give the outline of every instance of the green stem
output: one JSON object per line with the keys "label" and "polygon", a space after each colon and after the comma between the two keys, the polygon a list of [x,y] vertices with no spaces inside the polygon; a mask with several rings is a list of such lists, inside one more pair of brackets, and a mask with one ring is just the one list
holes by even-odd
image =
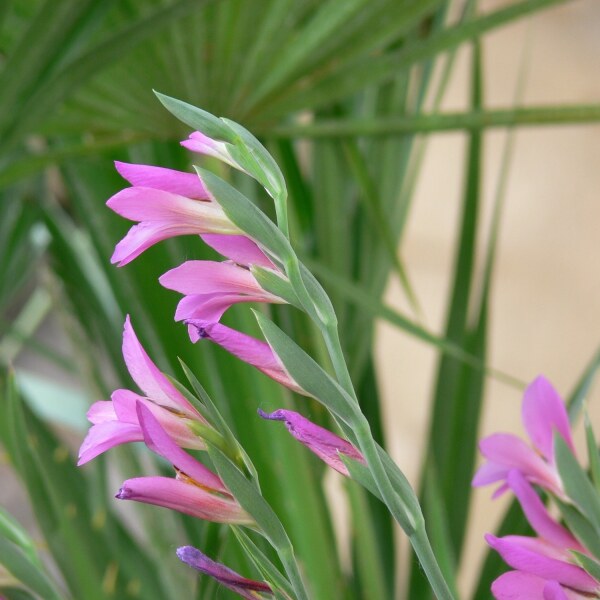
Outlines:
{"label": "green stem", "polygon": [[287,547],[278,549],[278,555],[283,565],[287,575],[296,595],[296,600],[308,600],[308,596],[296,562],[292,546],[291,545]]}
{"label": "green stem", "polygon": [[425,525],[422,519],[413,534],[408,537],[430,584],[436,596],[437,600],[453,600],[455,596],[450,589],[443,575],[433,551],[425,529]]}

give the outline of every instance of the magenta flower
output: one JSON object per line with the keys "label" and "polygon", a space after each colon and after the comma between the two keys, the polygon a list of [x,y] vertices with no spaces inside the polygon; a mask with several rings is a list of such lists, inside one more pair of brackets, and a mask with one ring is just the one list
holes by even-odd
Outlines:
{"label": "magenta flower", "polygon": [[117,499],[131,500],[164,507],[205,520],[223,523],[254,524],[253,520],[239,505],[217,475],[178,446],[148,409],[142,403],[138,403],[137,408],[139,423],[143,433],[144,441],[149,448],[172,464],[176,472],[176,478],[157,476],[135,478],[125,481],[116,496]]}
{"label": "magenta flower", "polygon": [[291,434],[320,458],[329,466],[345,476],[349,476],[348,469],[340,457],[341,454],[362,464],[366,464],[364,457],[352,444],[328,430],[315,424],[296,412],[283,409],[277,410],[269,414],[259,409],[258,412],[261,417],[266,419],[283,421]]}
{"label": "magenta flower", "polygon": [[146,396],[141,396],[129,390],[123,389],[116,390],[112,395],[112,401],[100,401],[93,404],[88,413],[88,418],[93,425],[90,429],[80,448],[78,465],[82,465],[109,449],[119,444],[143,440],[144,436],[138,419],[137,404],[141,403],[150,411],[174,440],[183,447],[201,449],[205,447],[203,441],[191,432],[189,425],[194,422],[207,423],[205,419],[175,387],[151,360],[140,343],[127,316],[124,326],[123,339],[123,356],[128,369],[133,379]]}
{"label": "magenta flower", "polygon": [[108,200],[107,204],[114,212],[127,219],[138,222],[116,246],[111,262],[122,266],[128,263],[157,242],[174,236],[190,234],[214,234],[239,235],[243,233],[231,222],[217,202],[210,196],[197,175],[151,166],[115,162],[118,172],[134,186],[117,193]]}
{"label": "magenta flower", "polygon": [[248,600],[256,600],[262,597],[262,594],[272,595],[272,590],[266,583],[252,580],[243,577],[227,567],[210,559],[196,548],[189,546],[177,548],[176,553],[179,559],[191,567],[213,578],[226,587]]}
{"label": "magenta flower", "polygon": [[553,435],[557,431],[574,453],[574,448],[567,413],[563,402],[548,380],[541,376],[531,383],[525,392],[522,407],[522,420],[533,445],[533,448],[516,436],[509,434],[494,434],[480,441],[480,451],[488,461],[479,468],[472,483],[475,487],[497,482],[502,483],[493,496],[501,495],[508,487],[506,482],[507,474],[513,469],[517,469],[532,482],[541,486],[559,496],[563,496],[562,485],[555,464],[553,445]]}
{"label": "magenta flower", "polygon": [[205,322],[201,320],[189,319],[187,322],[190,338],[194,343],[201,339],[207,339],[219,345],[232,354],[256,368],[274,380],[300,394],[308,395],[306,391],[288,374],[279,358],[267,343],[219,323]]}
{"label": "magenta flower", "polygon": [[285,303],[282,299],[262,289],[252,274],[248,269],[227,261],[223,262],[193,260],[186,262],[162,275],[159,280],[163,286],[185,295],[177,307],[175,318],[178,321],[195,319],[208,322],[218,322],[223,314],[232,304],[243,302]]}
{"label": "magenta flower", "polygon": [[526,517],[539,537],[507,536],[500,538],[490,535],[486,535],[486,540],[518,574],[504,574],[493,583],[492,590],[495,597],[500,600],[511,598],[578,598],[568,594],[600,592],[599,583],[579,566],[573,563],[571,551],[575,550],[585,554],[589,554],[570,532],[554,520],[528,480],[518,470],[512,470],[507,476],[507,484],[519,501]]}

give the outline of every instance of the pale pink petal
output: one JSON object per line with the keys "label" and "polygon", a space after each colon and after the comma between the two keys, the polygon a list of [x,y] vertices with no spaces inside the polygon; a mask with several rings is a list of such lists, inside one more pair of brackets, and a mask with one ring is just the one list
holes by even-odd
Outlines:
{"label": "pale pink petal", "polygon": [[498,464],[493,462],[485,462],[478,469],[472,481],[472,485],[475,487],[479,487],[491,484],[505,479],[509,470],[507,466]]}
{"label": "pale pink petal", "polygon": [[256,243],[247,237],[239,235],[203,234],[200,236],[204,242],[225,257],[238,264],[249,266],[250,265],[256,265],[267,268],[275,269],[275,267],[268,257],[260,249]]}
{"label": "pale pink petal", "polygon": [[272,590],[266,583],[245,578],[222,564],[213,561],[197,549],[191,546],[179,547],[176,553],[179,559],[193,568],[209,576],[238,594],[242,597],[248,600],[255,600],[259,597],[254,592],[272,594]]}
{"label": "pale pink petal", "polygon": [[208,194],[201,180],[197,174],[188,173],[161,167],[127,163],[115,161],[115,167],[121,176],[134,186],[152,188],[195,199],[202,200],[208,200]]}
{"label": "pale pink petal", "polygon": [[519,501],[527,519],[538,535],[559,547],[571,550],[585,551],[576,539],[563,527],[552,518],[541,500],[524,476],[518,470],[511,470],[508,475],[508,483],[510,487]]}
{"label": "pale pink petal", "polygon": [[185,413],[193,418],[201,418],[199,414],[188,401],[156,366],[149,357],[140,343],[132,326],[128,315],[124,324],[123,345],[122,349],[125,362],[129,372],[136,383],[148,398],[159,404]]}
{"label": "pale pink petal", "polygon": [[515,569],[527,572],[547,580],[554,580],[565,586],[584,592],[595,592],[598,588],[598,583],[580,567],[558,559],[552,556],[557,552],[552,552],[550,546],[538,540],[517,536],[507,536],[499,539],[489,534],[485,536],[487,543],[500,554],[505,562]]}
{"label": "pale pink petal", "polygon": [[522,419],[528,434],[533,443],[549,461],[553,462],[553,436],[555,431],[561,435],[570,448],[574,451],[567,411],[562,400],[549,381],[541,375],[530,384],[525,392],[522,408]]}
{"label": "pale pink petal", "polygon": [[267,299],[275,297],[262,289],[250,271],[233,263],[202,260],[193,260],[185,262],[179,266],[163,274],[159,279],[162,286],[186,295],[192,295],[229,292],[253,295],[262,295]]}
{"label": "pale pink petal", "polygon": [[87,413],[87,419],[93,424],[97,424],[109,421],[112,421],[117,419],[114,408],[113,403],[109,401],[97,401],[91,405]]}
{"label": "pale pink petal", "polygon": [[137,404],[139,422],[144,436],[144,440],[149,449],[160,455],[172,464],[178,470],[198,484],[206,488],[228,494],[230,493],[217,475],[178,446],[164,430],[154,415],[142,403]]}
{"label": "pale pink petal", "polygon": [[215,522],[225,523],[252,524],[253,522],[249,515],[243,510],[235,500],[211,493],[196,485],[177,479],[166,477],[155,476],[130,479],[124,482],[116,497],[119,499],[132,500],[164,507],[198,518]]}
{"label": "pale pink petal", "polygon": [[289,432],[300,442],[312,451],[328,465],[345,476],[349,476],[348,469],[340,457],[340,453],[365,465],[364,457],[352,444],[328,430],[317,425],[296,412],[283,409],[277,410],[269,414],[259,409],[258,414],[265,419],[284,421]]}
{"label": "pale pink petal", "polygon": [[78,466],[85,464],[102,453],[120,444],[134,442],[143,440],[143,433],[138,425],[116,421],[108,421],[91,426],[79,450],[79,455]]}
{"label": "pale pink petal", "polygon": [[227,146],[225,142],[221,142],[208,137],[200,132],[197,131],[190,134],[188,139],[180,142],[182,146],[193,152],[211,156],[220,160],[237,168],[239,168],[236,162],[232,158],[227,149]]}
{"label": "pale pink petal", "polygon": [[545,584],[543,592],[543,600],[569,600],[569,598],[565,592],[564,588],[556,581],[550,581]]}

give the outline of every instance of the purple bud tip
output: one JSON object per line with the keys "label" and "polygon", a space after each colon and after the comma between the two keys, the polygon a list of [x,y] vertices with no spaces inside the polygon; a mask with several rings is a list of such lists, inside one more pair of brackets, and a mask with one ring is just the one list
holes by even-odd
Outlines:
{"label": "purple bud tip", "polygon": [[283,410],[279,409],[271,413],[267,413],[263,411],[260,407],[257,412],[258,412],[259,416],[264,419],[271,420],[286,421],[286,417]]}
{"label": "purple bud tip", "polygon": [[116,499],[129,499],[130,495],[126,487],[121,487],[115,496]]}
{"label": "purple bud tip", "polygon": [[176,552],[177,557],[182,561],[189,564],[198,558],[199,552],[197,549],[191,546],[184,546],[177,549]]}

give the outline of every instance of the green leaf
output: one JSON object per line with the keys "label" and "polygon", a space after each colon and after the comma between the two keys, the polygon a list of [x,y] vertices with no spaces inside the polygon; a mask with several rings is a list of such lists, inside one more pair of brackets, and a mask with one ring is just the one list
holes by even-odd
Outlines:
{"label": "green leaf", "polygon": [[0,507],[0,536],[19,547],[31,562],[41,567],[41,563],[34,542],[24,528],[4,509]]}
{"label": "green leaf", "polygon": [[245,196],[233,187],[210,171],[194,166],[195,169],[210,193],[216,200],[233,223],[272,255],[276,260],[285,261],[288,257],[293,256],[293,251],[287,239],[272,221]]}
{"label": "green leaf", "polygon": [[274,272],[270,269],[263,268],[252,264],[250,269],[260,286],[265,290],[281,298],[290,304],[298,308],[302,308],[300,302],[289,282],[280,275]]}
{"label": "green leaf", "polygon": [[356,411],[355,402],[342,387],[325,372],[317,363],[274,323],[258,312],[254,311],[255,316],[262,331],[267,341],[290,375],[300,386],[346,423],[351,424]]}
{"label": "green leaf", "polygon": [[53,583],[44,572],[41,564],[31,561],[30,557],[18,546],[10,542],[7,538],[0,536],[0,562],[18,581],[22,582],[32,590],[46,600],[61,600],[65,597],[58,592]]}
{"label": "green leaf", "polygon": [[596,558],[600,558],[600,539],[597,532],[587,518],[573,505],[555,499],[567,527],[575,536]]}
{"label": "green leaf", "polygon": [[600,581],[600,563],[586,555],[580,552],[571,549],[571,553],[575,558],[576,562],[584,569],[594,578]]}
{"label": "green leaf", "polygon": [[589,463],[590,470],[592,481],[598,494],[600,494],[600,455],[598,447],[587,410],[584,415],[584,419],[586,436],[586,440]]}
{"label": "green leaf", "polygon": [[208,112],[190,104],[175,98],[170,97],[154,90],[156,96],[166,109],[178,119],[192,128],[201,132],[211,138],[231,143],[235,143],[235,135],[230,128],[224,121]]}
{"label": "green leaf", "polygon": [[590,481],[586,473],[582,468],[562,437],[556,433],[554,437],[554,452],[557,468],[566,493],[573,502],[590,522],[598,535],[600,535],[600,496]]}

